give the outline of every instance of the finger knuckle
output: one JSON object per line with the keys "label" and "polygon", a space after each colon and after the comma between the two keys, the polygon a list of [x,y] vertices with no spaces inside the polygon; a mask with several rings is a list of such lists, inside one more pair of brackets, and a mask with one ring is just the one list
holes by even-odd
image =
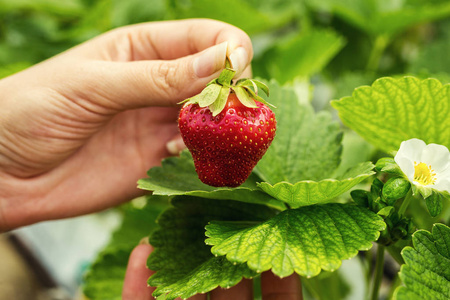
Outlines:
{"label": "finger knuckle", "polygon": [[151,73],[152,75],[152,79],[157,89],[166,94],[171,95],[175,94],[179,92],[179,80],[177,75],[179,72],[178,68],[176,65],[169,63],[160,63],[157,67],[153,68]]}

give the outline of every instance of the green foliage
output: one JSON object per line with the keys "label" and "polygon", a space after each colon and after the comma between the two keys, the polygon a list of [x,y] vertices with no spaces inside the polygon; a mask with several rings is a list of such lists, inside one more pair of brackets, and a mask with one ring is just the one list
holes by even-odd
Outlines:
{"label": "green foliage", "polygon": [[196,173],[192,157],[188,151],[184,151],[177,157],[171,157],[163,160],[162,167],[157,167],[150,169],[148,173],[149,177],[138,181],[138,187],[145,190],[153,191],[153,195],[186,195],[202,197],[213,199],[222,199],[235,200],[243,202],[265,204],[280,209],[284,208],[283,204],[257,189],[256,182],[260,180],[254,175],[250,176],[248,180],[241,186],[237,188],[215,188],[202,183]]}
{"label": "green foliage", "polygon": [[83,288],[84,294],[92,300],[121,300],[122,288],[129,255],[130,255],[131,249],[119,249],[121,248],[113,250],[105,250],[100,253],[84,279],[86,283]]}
{"label": "green foliage", "polygon": [[267,52],[262,59],[264,63],[262,66],[264,70],[264,74],[270,78],[276,78],[281,84],[291,81],[297,77],[307,77],[323,69],[330,60],[337,54],[344,44],[344,39],[333,31],[329,30],[314,30],[299,34],[281,43],[275,44],[274,48]]}
{"label": "green foliage", "polygon": [[[293,5],[285,7],[276,4],[277,1],[271,1],[265,4],[258,1],[241,1],[239,0],[219,1],[197,0],[183,1],[169,0],[169,10],[175,18],[181,19],[188,18],[209,18],[219,20],[233,24],[242,29],[250,34],[261,32],[274,27],[279,27],[289,21],[297,13],[296,9],[292,9]],[[277,6],[275,14],[271,13]]]}
{"label": "green foliage", "polygon": [[331,115],[326,112],[315,113],[310,105],[301,104],[293,88],[281,87],[274,81],[270,81],[269,86],[271,93],[270,102],[277,107],[274,111],[277,121],[277,131],[273,143],[256,167],[255,172],[265,181],[271,184],[275,184],[282,181],[293,183],[303,180],[318,180],[331,178],[340,161],[342,133],[337,123],[331,119]]}
{"label": "green foliage", "polygon": [[402,253],[405,263],[401,268],[399,275],[404,285],[396,289],[395,299],[400,300],[431,299],[441,300],[448,299],[450,292],[450,271],[449,267],[450,259],[450,228],[442,224],[435,224],[431,233],[424,230],[419,230],[413,234],[413,247],[407,247],[403,249]]}
{"label": "green foliage", "polygon": [[349,170],[342,178],[341,180],[331,179],[326,179],[318,182],[310,181],[301,181],[294,184],[286,182],[279,182],[272,186],[269,183],[263,182],[259,184],[260,188],[270,195],[288,204],[293,208],[327,202],[349,190],[376,172],[372,171],[374,167],[372,163],[368,162]]}
{"label": "green foliage", "polygon": [[355,256],[359,250],[368,250],[379,236],[379,232],[385,228],[385,224],[380,217],[364,208],[349,204],[326,204],[304,207],[293,210],[287,210],[260,224],[254,224],[247,222],[233,222],[215,221],[206,227],[207,244],[214,245],[211,251],[217,255],[225,255],[229,261],[237,263],[247,263],[251,269],[260,272],[271,269],[273,273],[281,277],[290,276],[294,271],[303,276],[310,277],[318,275],[321,270],[334,271],[341,265],[341,261]]}
{"label": "green foliage", "polygon": [[211,252],[209,246],[205,245],[204,226],[213,220],[223,220],[229,221],[244,220],[256,222],[261,222],[272,216],[275,212],[264,206],[232,201],[220,201],[184,196],[178,196],[172,202],[173,208],[167,210],[159,217],[158,222],[160,229],[154,232],[149,240],[155,249],[148,261],[148,267],[158,272],[149,278],[149,284],[158,287],[154,293],[156,297],[167,293],[167,299],[175,299],[176,297],[187,298],[198,293],[205,293],[219,286],[224,287],[230,287],[236,285],[243,277],[250,278],[257,275],[244,264],[234,264],[221,257],[215,257]]}
{"label": "green foliage", "polygon": [[416,60],[413,61],[409,69],[409,72],[418,73],[422,71],[426,71],[431,74],[436,74],[444,72],[448,72],[450,69],[450,58],[448,54],[450,51],[450,35],[435,41],[422,48]]}
{"label": "green foliage", "polygon": [[[154,192],[148,206],[127,205],[122,208],[125,217],[120,229],[114,233],[110,243],[99,255],[86,278],[85,291],[90,299],[120,299],[123,278],[129,254],[138,241],[153,230],[155,217],[172,197],[176,197],[173,208],[166,211],[160,220],[162,224],[152,241],[160,245],[149,262],[159,271],[149,280],[158,287],[159,299],[172,299],[210,290],[217,286],[233,286],[244,277],[251,277],[271,264],[279,274],[288,274],[286,263],[261,261],[253,271],[247,264],[257,257],[280,252],[250,252],[254,245],[230,243],[239,236],[254,238],[272,228],[269,237],[282,239],[275,247],[297,245],[293,235],[300,227],[304,252],[293,260],[301,274],[313,275],[322,269],[329,270],[337,268],[344,257],[350,257],[375,239],[384,219],[386,226],[377,242],[399,249],[408,242],[414,227],[411,220],[397,213],[401,200],[394,199],[404,194],[397,185],[374,180],[371,191],[357,190],[350,193],[360,207],[333,204],[317,205],[339,196],[343,202],[345,192],[357,185],[364,189],[363,180],[372,175],[372,165],[358,163],[379,158],[375,148],[388,152],[397,150],[400,142],[413,137],[450,147],[450,88],[433,79],[419,80],[432,77],[446,83],[450,81],[448,20],[429,22],[450,16],[450,3],[445,0],[364,1],[360,0],[270,0],[218,1],[196,0],[67,0],[0,0],[0,78],[13,74],[103,32],[122,25],[158,20],[206,17],[225,21],[244,29],[252,39],[255,55],[252,64],[255,75],[292,85],[284,88],[274,81],[270,82],[271,96],[269,101],[277,106],[278,131],[274,142],[247,182],[239,188],[211,188],[198,180],[189,152],[164,160],[162,167],[149,170],[149,177],[139,181],[139,187]],[[435,292],[448,293],[448,267],[448,257],[441,249],[448,231],[444,225],[436,225],[432,234],[420,231],[415,234],[415,249],[406,247],[404,254],[407,264],[401,269],[405,286],[398,290],[398,299],[421,299],[433,297]],[[448,221],[450,211],[446,195],[434,194],[422,201],[413,198],[409,211],[417,226],[429,228],[435,219]],[[215,228],[223,240],[214,247],[227,247],[227,256],[214,257],[205,243],[204,226],[210,222],[207,229]],[[317,217],[335,207],[355,210],[351,223],[333,225],[329,219]],[[345,294],[333,272],[331,286],[324,280],[310,286],[313,292],[326,286],[329,299]],[[344,123],[359,134],[346,130],[344,137],[332,113],[313,109],[325,108],[333,94],[342,100],[332,102]],[[394,162],[377,162],[377,170],[390,178],[403,175]],[[370,239],[350,234],[356,221],[369,219]],[[353,246],[347,249],[336,241],[340,231],[349,233],[347,242]],[[234,265],[226,259],[230,255],[245,263]],[[306,258],[314,257],[307,265],[297,261]],[[322,236],[328,247],[317,242]],[[399,76],[374,81],[381,76]],[[285,231],[286,223],[296,230]],[[308,89],[301,88],[299,77]],[[306,226],[316,221],[319,227]],[[297,209],[285,211],[287,205]],[[367,208],[373,212],[358,213]],[[276,217],[272,209],[281,211]],[[350,167],[353,171],[341,176]],[[401,77],[409,73],[416,77]]]}
{"label": "green foliage", "polygon": [[419,138],[427,143],[436,143],[450,147],[450,120],[448,116],[450,112],[450,85],[443,85],[435,79],[420,80],[413,77],[403,77],[398,79],[390,78],[380,78],[371,86],[364,86],[356,89],[351,97],[345,97],[337,101],[332,102],[333,107],[339,111],[339,116],[346,125],[358,133],[373,145],[384,151],[389,152],[397,150],[401,142],[413,138]]}
{"label": "green foliage", "polygon": [[436,1],[432,4],[427,1],[422,1],[408,0],[404,1],[376,0],[368,0],[364,1],[354,0],[308,0],[307,3],[312,6],[317,8],[331,11],[347,22],[372,35],[393,35],[413,25],[440,19],[450,15],[450,4],[446,1]]}
{"label": "green foliage", "polygon": [[38,1],[30,0],[15,0],[17,1],[0,0],[0,14],[19,10],[27,10],[36,11],[58,15],[63,16],[80,16],[83,12],[83,5],[82,1],[76,0],[68,0],[64,1],[52,0],[42,0]]}

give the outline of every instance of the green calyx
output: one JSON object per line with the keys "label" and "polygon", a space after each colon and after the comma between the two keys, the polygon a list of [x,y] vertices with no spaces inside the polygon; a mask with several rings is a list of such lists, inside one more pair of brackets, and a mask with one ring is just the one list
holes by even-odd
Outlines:
{"label": "green calyx", "polygon": [[225,108],[229,94],[231,93],[235,93],[240,102],[246,107],[257,108],[255,100],[270,106],[275,107],[258,95],[258,91],[261,90],[269,97],[269,90],[266,84],[258,80],[245,78],[238,80],[233,86],[233,79],[236,73],[236,71],[228,67],[226,67],[217,78],[208,83],[201,93],[191,98],[189,98],[181,102],[187,105],[192,104],[197,104],[201,107],[208,107],[212,113],[213,116],[217,116]]}

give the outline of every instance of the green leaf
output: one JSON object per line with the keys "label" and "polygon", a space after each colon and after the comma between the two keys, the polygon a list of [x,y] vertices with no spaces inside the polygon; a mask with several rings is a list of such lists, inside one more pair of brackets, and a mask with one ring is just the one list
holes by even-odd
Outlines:
{"label": "green leaf", "polygon": [[345,97],[337,101],[332,101],[332,106],[337,109],[344,124],[354,130],[369,142],[384,151],[389,152],[398,150],[401,142],[413,138],[423,139],[427,143],[436,143],[450,147],[450,108],[450,84],[444,85],[434,79],[421,80],[409,76],[397,79],[387,77],[379,79],[371,86],[364,86],[356,89],[351,97]]}
{"label": "green leaf", "polygon": [[113,250],[107,250],[101,252],[85,277],[85,283],[83,289],[84,294],[91,300],[122,300],[122,291],[124,278],[129,256],[132,249],[115,249]]}
{"label": "green leaf", "polygon": [[430,3],[430,1],[418,1],[410,0],[402,1],[380,0],[367,0],[363,1],[357,0],[308,0],[308,3],[314,7],[330,10],[346,21],[372,35],[378,35],[387,34],[392,35],[414,25],[439,19],[450,15],[450,4],[446,1],[435,1],[435,3]]}
{"label": "green leaf", "polygon": [[237,284],[243,277],[250,278],[257,275],[244,264],[234,264],[228,261],[223,257],[216,257],[211,253],[210,247],[204,244],[204,228],[207,223],[213,220],[225,220],[229,221],[244,220],[260,222],[265,220],[274,215],[274,211],[264,206],[230,201],[217,201],[209,199],[183,196],[177,196],[172,202],[173,208],[165,211],[158,220],[160,227],[150,238],[150,242],[155,249],[148,259],[148,267],[157,272],[149,278],[149,285],[158,286],[153,296],[167,295],[167,299],[175,299],[176,297],[187,298],[199,293],[205,293],[219,286],[226,288]]}
{"label": "green leaf", "polygon": [[265,181],[273,185],[282,181],[293,183],[304,180],[318,180],[331,178],[340,161],[342,133],[337,122],[333,121],[330,114],[326,112],[314,113],[312,106],[305,104],[301,104],[294,90],[288,87],[282,87],[274,81],[270,81],[269,86],[271,93],[270,102],[278,107],[274,111],[277,121],[277,129],[275,138],[268,150],[256,167],[255,172]]}
{"label": "green leaf", "polygon": [[426,71],[430,73],[439,73],[444,72],[448,73],[450,69],[450,56],[448,55],[450,52],[450,34],[442,38],[437,40],[430,44],[425,46],[421,49],[417,58],[410,64],[409,72],[416,73]]}
{"label": "green leaf", "polygon": [[291,81],[296,77],[304,77],[309,76],[321,70],[325,67],[330,60],[338,53],[345,43],[343,38],[333,31],[329,30],[318,30],[316,29],[300,34],[286,42],[277,44],[277,46],[266,54],[263,59],[267,71],[271,78],[275,78],[281,83],[285,83]]}
{"label": "green leaf", "polygon": [[265,182],[260,183],[259,187],[267,193],[275,198],[287,203],[293,208],[327,202],[339,196],[375,173],[373,170],[374,166],[372,163],[369,162],[361,164],[346,173],[341,180],[333,179],[326,179],[318,182],[310,181],[301,181],[294,184],[283,182],[277,183],[273,186]]}
{"label": "green leaf", "polygon": [[[181,19],[190,18],[207,18],[219,20],[232,24],[251,34],[262,32],[271,28],[276,28],[286,23],[292,19],[293,15],[297,14],[294,8],[296,2],[288,6],[284,3],[275,3],[263,1],[247,1],[237,0],[219,1],[199,0],[183,1],[169,0],[168,5],[169,11],[171,11],[175,18]],[[278,9],[282,6],[282,10]],[[272,13],[275,9],[276,13]]]}
{"label": "green leaf", "polygon": [[402,250],[402,255],[405,261],[400,270],[399,276],[405,286],[401,286],[396,290],[394,298],[398,300],[413,300],[418,299],[448,300],[450,293],[450,260],[450,228],[443,224],[434,224],[431,233],[424,230],[419,230],[413,234],[413,247],[407,247]]}
{"label": "green leaf", "polygon": [[191,154],[187,151],[183,151],[179,157],[170,157],[162,161],[162,167],[156,167],[149,170],[148,173],[149,178],[142,179],[138,181],[138,187],[145,190],[153,191],[153,195],[165,195],[169,196],[178,195],[186,195],[195,196],[213,199],[222,199],[235,200],[250,203],[264,204],[281,210],[285,208],[283,204],[258,189],[255,182],[259,180],[255,175],[251,175],[247,181],[241,186],[237,188],[216,188],[202,183],[198,177],[195,169]]}
{"label": "green leaf", "polygon": [[294,271],[300,275],[310,277],[318,275],[322,269],[326,271],[334,271],[341,265],[341,261],[355,256],[359,250],[369,250],[372,246],[372,242],[378,238],[379,232],[385,228],[385,224],[381,218],[365,208],[349,204],[326,204],[303,207],[298,209],[283,211],[271,219],[262,223],[254,225],[247,222],[231,222],[215,221],[206,227],[208,238],[205,242],[209,245],[214,245],[211,251],[216,255],[225,255],[229,261],[237,263],[247,263],[251,269],[260,272],[271,269],[273,273],[281,277],[290,276]]}
{"label": "green leaf", "polygon": [[58,1],[60,0],[18,0],[12,1],[4,0],[0,0],[0,13],[22,10],[35,11],[56,15],[73,17],[74,16],[80,16],[83,12],[84,7],[83,6],[82,1],[74,0]]}
{"label": "green leaf", "polygon": [[123,219],[119,228],[114,232],[108,245],[101,251],[88,271],[84,279],[83,292],[90,300],[121,300],[122,287],[129,256],[133,249],[143,237],[149,236],[156,227],[155,221],[157,217],[168,205],[167,197],[151,196],[147,202],[144,197],[136,199],[120,207],[123,212]]}

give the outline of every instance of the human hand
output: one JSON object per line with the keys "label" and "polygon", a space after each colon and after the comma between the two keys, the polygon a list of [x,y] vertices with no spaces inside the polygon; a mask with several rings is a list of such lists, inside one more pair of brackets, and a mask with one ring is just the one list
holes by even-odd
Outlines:
{"label": "human hand", "polygon": [[[134,249],[130,256],[128,265],[125,277],[122,295],[122,300],[147,300],[154,299],[151,295],[155,289],[147,286],[147,280],[154,272],[146,268],[146,262],[147,258],[153,250],[152,246],[147,244],[141,244]],[[296,273],[290,276],[282,279],[272,274],[272,272],[268,271],[261,274],[261,286],[262,300],[299,300],[303,299],[300,281]],[[253,285],[251,280],[243,279],[239,284],[229,289],[218,288],[210,292],[210,300],[253,300]],[[188,299],[191,300],[207,300],[207,294],[198,294]]]}
{"label": "human hand", "polygon": [[248,67],[253,53],[250,39],[244,32],[235,27],[221,22],[209,20],[184,20],[178,21],[147,23],[120,28],[102,35],[28,69],[0,81],[0,232],[39,221],[73,216],[100,210],[137,196],[136,181],[145,175],[146,170],[160,163],[161,159],[169,155],[166,144],[177,135],[177,102],[197,94],[209,81],[218,76],[228,54],[234,68],[241,72]]}

